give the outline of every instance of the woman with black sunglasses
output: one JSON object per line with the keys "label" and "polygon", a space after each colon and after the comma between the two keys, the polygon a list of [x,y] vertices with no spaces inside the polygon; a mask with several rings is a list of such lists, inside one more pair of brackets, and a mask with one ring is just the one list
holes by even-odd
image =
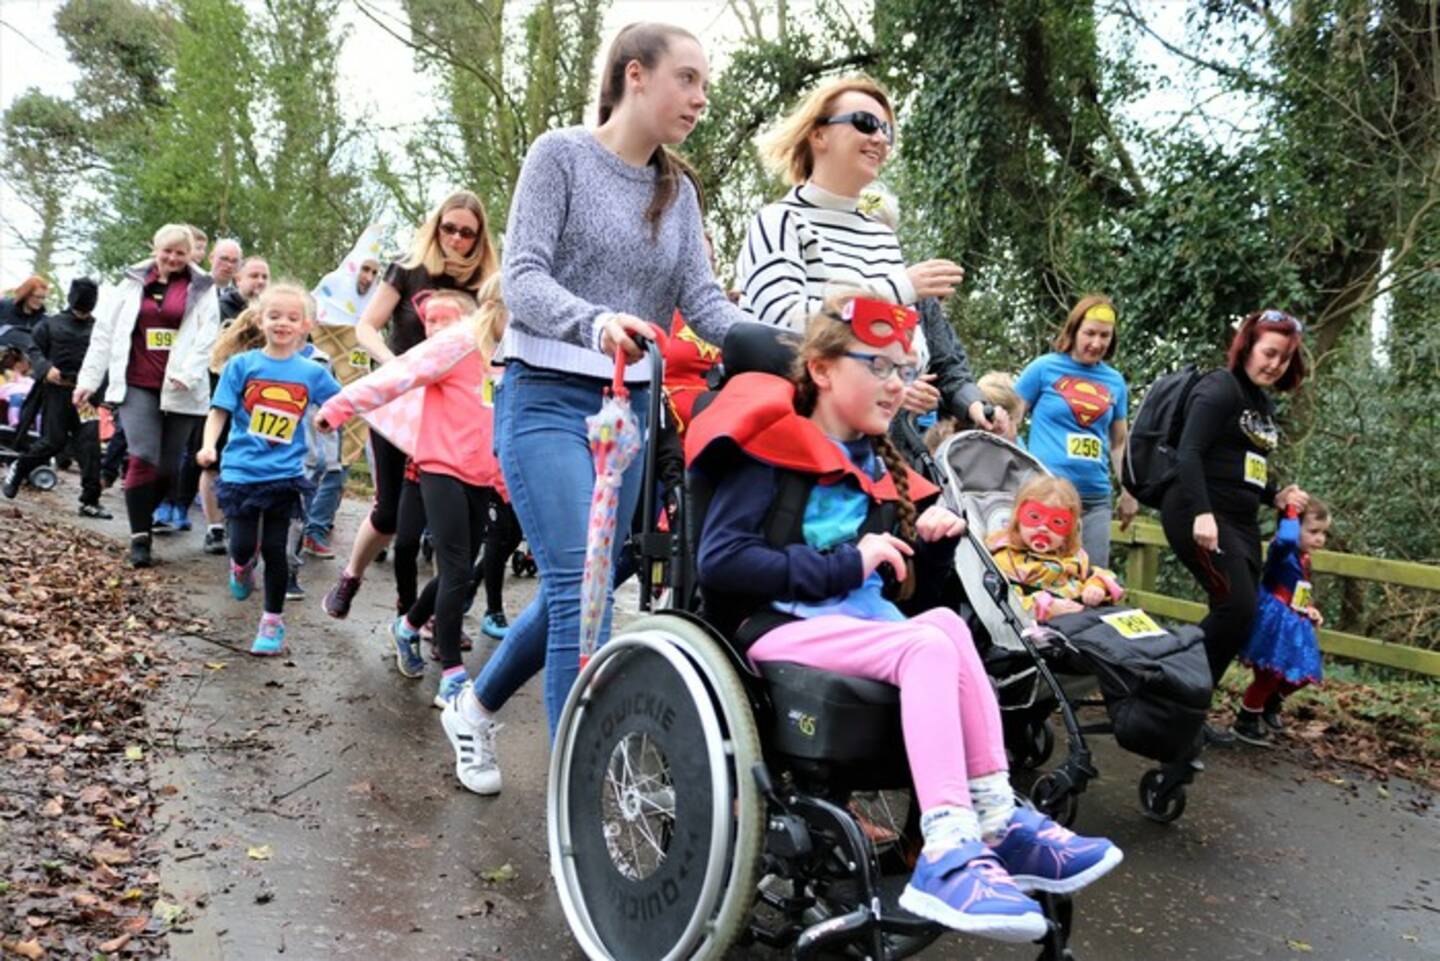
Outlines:
{"label": "woman with black sunglasses", "polygon": [[[488,277],[498,270],[498,258],[488,230],[488,218],[479,197],[467,190],[452,194],[416,229],[407,258],[391,263],[355,328],[357,342],[374,361],[384,364],[426,338],[415,300],[416,295],[428,290],[453,289],[474,294]],[[404,479],[406,455],[372,430],[370,436],[375,492],[374,508],[357,533],[349,560],[322,602],[325,612],[334,618],[345,618],[367,568],[395,535],[399,501]]]}
{"label": "woman with black sunglasses", "polygon": [[[917,333],[916,348],[926,375],[906,389],[904,408],[919,415],[941,407],[989,429],[993,426],[985,416],[983,399],[954,336],[929,337],[932,320],[947,325],[936,299],[950,296],[965,277],[962,267],[947,259],[934,259],[907,266],[892,224],[861,199],[879,175],[895,142],[894,114],[886,91],[868,77],[856,76],[829,81],[816,89],[762,141],[761,153],[771,170],[794,186],[783,198],[761,209],[752,222],[737,268],[737,284],[742,290],[741,307],[760,321],[803,330],[805,322],[837,288],[859,288],[874,296],[899,304],[920,306],[927,322]],[[938,379],[946,395],[932,382]]]}
{"label": "woman with black sunglasses", "polygon": [[[1281,311],[1268,310],[1247,315],[1232,338],[1225,367],[1197,379],[1185,402],[1182,429],[1177,448],[1177,475],[1164,496],[1161,513],[1163,526],[1171,547],[1207,594],[1209,612],[1201,623],[1213,680],[1218,683],[1246,639],[1256,610],[1262,565],[1257,510],[1262,506],[1305,508],[1309,496],[1294,483],[1280,490],[1270,470],[1269,458],[1279,442],[1270,392],[1297,389],[1307,372],[1301,352],[1301,322]],[[1206,729],[1212,741],[1228,741],[1230,736]]]}

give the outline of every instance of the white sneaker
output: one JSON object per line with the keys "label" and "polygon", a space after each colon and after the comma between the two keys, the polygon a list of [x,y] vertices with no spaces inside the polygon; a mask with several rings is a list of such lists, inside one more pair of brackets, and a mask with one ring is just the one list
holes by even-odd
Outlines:
{"label": "white sneaker", "polygon": [[457,778],[466,789],[481,795],[495,795],[501,792],[502,779],[496,755],[496,735],[503,725],[491,719],[483,718],[476,724],[465,719],[461,704],[461,698],[474,698],[473,688],[468,685],[459,694],[447,700],[441,715],[442,725],[456,755],[455,769]]}

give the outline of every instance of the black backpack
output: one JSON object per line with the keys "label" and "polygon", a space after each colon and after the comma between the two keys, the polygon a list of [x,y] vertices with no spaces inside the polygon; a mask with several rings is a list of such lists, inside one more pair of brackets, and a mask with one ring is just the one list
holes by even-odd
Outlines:
{"label": "black backpack", "polygon": [[1168,486],[1177,474],[1176,451],[1188,397],[1195,384],[1205,374],[1194,363],[1157,378],[1145,393],[1131,425],[1122,463],[1122,484],[1142,505],[1158,509]]}

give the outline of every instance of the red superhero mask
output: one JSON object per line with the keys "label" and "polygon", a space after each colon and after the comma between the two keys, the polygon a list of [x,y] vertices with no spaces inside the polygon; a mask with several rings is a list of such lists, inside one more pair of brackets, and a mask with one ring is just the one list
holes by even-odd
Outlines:
{"label": "red superhero mask", "polygon": [[892,343],[898,343],[908,352],[911,348],[911,334],[918,322],[918,315],[915,309],[878,300],[858,297],[847,302],[836,319],[851,325],[857,339],[866,344],[878,348],[883,348]]}
{"label": "red superhero mask", "polygon": [[1054,508],[1035,500],[1026,500],[1019,505],[1018,514],[1020,525],[1024,527],[1042,527],[1058,537],[1067,538],[1074,527],[1074,514],[1066,508]]}

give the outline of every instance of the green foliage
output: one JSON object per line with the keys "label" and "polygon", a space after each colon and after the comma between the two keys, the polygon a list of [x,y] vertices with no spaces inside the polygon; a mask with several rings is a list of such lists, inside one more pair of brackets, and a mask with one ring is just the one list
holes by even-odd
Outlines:
{"label": "green foliage", "polygon": [[66,204],[82,174],[90,164],[84,121],[70,103],[30,89],[14,101],[0,120],[4,141],[4,151],[0,158],[0,175],[40,221],[40,231],[33,237],[18,238],[33,254],[32,271],[44,275],[50,274],[54,254],[60,243]]}

